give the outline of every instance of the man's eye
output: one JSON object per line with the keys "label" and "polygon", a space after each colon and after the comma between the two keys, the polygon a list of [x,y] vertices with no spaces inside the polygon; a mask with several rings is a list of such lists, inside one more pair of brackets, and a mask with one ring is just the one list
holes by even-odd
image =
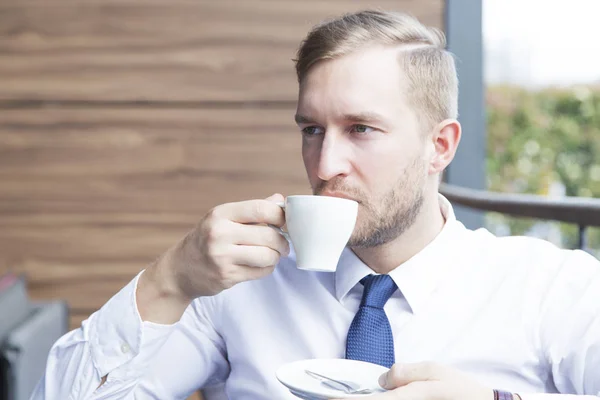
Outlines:
{"label": "man's eye", "polygon": [[303,127],[302,132],[303,134],[309,136],[319,135],[323,133],[323,129],[317,126],[309,126],[304,128]]}
{"label": "man's eye", "polygon": [[373,131],[374,129],[368,126],[360,124],[356,124],[358,125],[353,125],[351,128],[352,133],[363,134],[367,134]]}

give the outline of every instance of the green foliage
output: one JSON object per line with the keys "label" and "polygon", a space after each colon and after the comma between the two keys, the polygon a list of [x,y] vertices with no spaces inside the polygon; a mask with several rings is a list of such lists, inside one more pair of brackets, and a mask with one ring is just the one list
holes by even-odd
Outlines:
{"label": "green foliage", "polygon": [[[581,87],[565,89],[548,89],[533,91],[517,87],[498,86],[487,88],[487,185],[489,190],[503,192],[553,195],[562,189],[566,196],[600,197],[600,88]],[[490,213],[486,218],[489,228],[497,231],[502,227],[508,227],[511,235],[527,234],[538,221],[518,218],[510,218]],[[564,224],[556,224],[561,233],[562,240],[559,244],[565,247],[577,247],[577,227]],[[589,247],[600,250],[600,230],[592,229],[589,236]]]}

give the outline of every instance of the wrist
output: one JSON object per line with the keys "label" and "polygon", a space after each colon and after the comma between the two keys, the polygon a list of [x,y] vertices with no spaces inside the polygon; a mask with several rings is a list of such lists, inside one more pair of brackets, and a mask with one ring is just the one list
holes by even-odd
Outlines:
{"label": "wrist", "polygon": [[180,284],[180,277],[175,264],[177,259],[177,247],[173,247],[166,252],[149,267],[147,271],[150,283],[152,285],[158,296],[162,298],[189,304],[193,299],[185,293]]}
{"label": "wrist", "polygon": [[142,320],[165,324],[171,324],[179,321],[185,310],[193,300],[186,296],[178,287],[175,275],[169,265],[170,251],[167,252],[146,269],[138,281],[137,293],[137,305],[140,316]]}

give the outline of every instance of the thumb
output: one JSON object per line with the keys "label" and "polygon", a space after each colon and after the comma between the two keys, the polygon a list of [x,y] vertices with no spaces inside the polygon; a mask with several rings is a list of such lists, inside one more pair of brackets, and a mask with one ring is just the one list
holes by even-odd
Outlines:
{"label": "thumb", "polygon": [[284,196],[283,195],[279,193],[276,193],[270,196],[265,199],[266,200],[274,202],[284,202],[285,200]]}
{"label": "thumb", "polygon": [[429,362],[420,362],[422,363],[402,364],[394,364],[388,372],[381,375],[379,379],[379,384],[384,388],[390,390],[406,385],[412,382],[421,381],[431,381],[442,380],[447,374],[446,369],[441,365]]}

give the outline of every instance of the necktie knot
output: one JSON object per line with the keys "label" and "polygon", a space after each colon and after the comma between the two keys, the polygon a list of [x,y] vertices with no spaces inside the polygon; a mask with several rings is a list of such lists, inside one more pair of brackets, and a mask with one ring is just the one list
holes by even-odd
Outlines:
{"label": "necktie knot", "polygon": [[396,291],[397,287],[392,278],[388,275],[368,275],[360,281],[364,284],[364,289],[361,306],[365,306],[383,309],[384,306],[391,296]]}

